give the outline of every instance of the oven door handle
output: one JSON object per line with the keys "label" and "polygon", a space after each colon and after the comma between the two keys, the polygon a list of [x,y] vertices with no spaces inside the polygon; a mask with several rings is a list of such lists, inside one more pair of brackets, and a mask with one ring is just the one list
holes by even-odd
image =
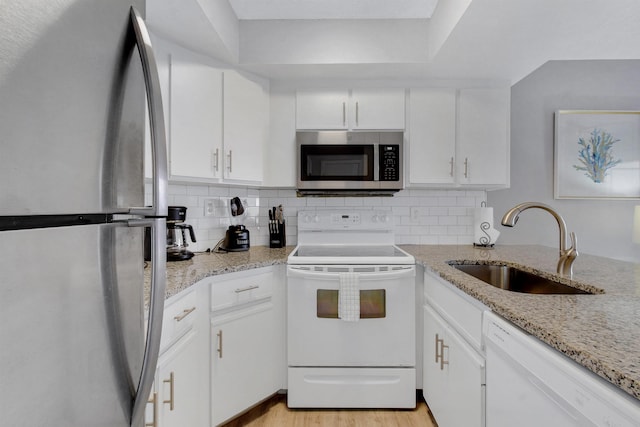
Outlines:
{"label": "oven door handle", "polygon": [[[383,279],[387,280],[415,275],[415,266],[411,265],[398,268],[395,266],[393,270],[385,271],[381,271],[377,268],[370,271],[363,272],[361,271],[348,271],[357,273],[361,281],[369,278],[378,280]],[[287,277],[315,278],[316,279],[338,279],[340,274],[346,271],[312,271],[307,267],[288,266],[287,273]]]}

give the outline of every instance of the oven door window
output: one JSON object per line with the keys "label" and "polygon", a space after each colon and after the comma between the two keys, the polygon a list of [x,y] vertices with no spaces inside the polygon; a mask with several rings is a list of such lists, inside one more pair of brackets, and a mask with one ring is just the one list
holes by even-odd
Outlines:
{"label": "oven door window", "polygon": [[[386,318],[386,293],[385,289],[377,289],[373,290],[360,290],[360,319],[382,318]],[[338,290],[317,289],[317,318],[327,318],[338,319]]]}
{"label": "oven door window", "polygon": [[301,181],[374,181],[374,145],[301,145]]}

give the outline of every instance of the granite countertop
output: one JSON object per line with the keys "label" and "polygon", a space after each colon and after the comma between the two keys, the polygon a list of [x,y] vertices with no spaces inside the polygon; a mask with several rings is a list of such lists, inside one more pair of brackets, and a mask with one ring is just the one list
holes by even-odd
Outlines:
{"label": "granite countertop", "polygon": [[565,283],[579,288],[605,292],[597,295],[532,295],[501,290],[472,277],[448,265],[446,261],[464,261],[468,263],[483,263],[502,262],[550,277],[558,277],[555,272],[559,250],[540,246],[497,246],[493,249],[477,249],[472,246],[440,246],[405,245],[401,247],[415,257],[417,263],[434,272],[486,305],[493,311],[617,386],[635,398],[640,399],[640,264],[619,261],[602,257],[580,255],[575,262],[573,280],[564,279]]}
{"label": "granite countertop", "polygon": [[[288,255],[296,247],[276,248],[271,248],[264,246],[254,246],[248,251],[223,253],[209,252],[196,253],[192,259],[183,261],[167,261],[167,281],[165,293],[165,300],[173,296],[203,279],[212,276],[274,265],[286,263]],[[148,306],[149,287],[150,279],[149,269],[148,265],[145,269],[145,307]]]}
{"label": "granite countertop", "polygon": [[[416,263],[435,273],[486,305],[493,311],[620,388],[635,398],[640,400],[640,264],[581,254],[574,263],[574,278],[560,280],[572,286],[603,293],[595,295],[539,295],[523,294],[498,289],[451,267],[446,261],[460,261],[470,263],[505,263],[549,277],[557,278],[555,271],[558,255],[558,249],[539,246],[497,246],[492,249],[477,249],[470,245],[401,245],[400,247],[416,258]],[[272,249],[262,246],[256,246],[245,252],[225,253],[199,253],[192,260],[167,263],[167,280],[166,299],[205,278],[221,274],[286,263],[288,255],[295,247]],[[145,268],[146,282],[148,287],[148,268]]]}

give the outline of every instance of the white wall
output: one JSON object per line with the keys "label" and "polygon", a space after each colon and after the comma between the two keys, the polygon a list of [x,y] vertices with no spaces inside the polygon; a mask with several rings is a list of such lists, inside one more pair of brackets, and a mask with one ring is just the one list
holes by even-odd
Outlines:
{"label": "white wall", "polygon": [[[552,205],[564,218],[570,231],[576,232],[578,239],[578,250],[585,253],[632,261],[640,261],[640,245],[633,244],[631,238],[634,205],[640,205],[640,200],[553,200],[554,111],[561,109],[608,110],[640,110],[640,91],[637,86],[640,79],[640,60],[628,61],[550,61],[512,87],[511,100],[511,189],[488,192],[488,205],[493,206],[498,223],[501,215],[517,203],[525,201],[537,201]],[[517,226],[512,229],[498,225],[501,234],[499,243],[514,244],[539,244],[556,248],[558,244],[558,228],[554,219],[543,211],[526,210],[521,216]]]}
{"label": "white wall", "polygon": [[[474,209],[486,200],[486,192],[477,190],[470,191],[458,190],[404,190],[391,197],[333,197],[329,198],[297,197],[293,189],[260,189],[223,185],[171,184],[169,188],[169,205],[187,206],[187,222],[194,227],[197,243],[189,246],[191,250],[202,251],[214,247],[218,241],[224,237],[225,231],[231,223],[240,223],[249,228],[252,246],[268,245],[268,208],[282,204],[284,208],[288,245],[295,245],[297,241],[297,214],[298,210],[327,209],[375,209],[389,211],[394,218],[396,243],[401,244],[472,244],[473,238],[472,226]],[[240,222],[234,222],[229,213],[229,199],[238,196],[246,203],[246,217]],[[213,200],[216,207],[214,216],[204,216],[206,200]],[[151,196],[151,188],[147,185],[147,201]]]}

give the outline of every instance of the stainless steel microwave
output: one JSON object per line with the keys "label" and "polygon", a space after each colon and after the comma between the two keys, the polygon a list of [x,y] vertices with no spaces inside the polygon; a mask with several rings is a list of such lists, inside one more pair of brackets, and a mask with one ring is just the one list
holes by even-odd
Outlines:
{"label": "stainless steel microwave", "polygon": [[297,190],[300,195],[317,195],[321,196],[340,195],[391,195],[403,188],[403,132],[395,131],[358,132],[338,131],[298,131],[296,135],[297,145]]}

